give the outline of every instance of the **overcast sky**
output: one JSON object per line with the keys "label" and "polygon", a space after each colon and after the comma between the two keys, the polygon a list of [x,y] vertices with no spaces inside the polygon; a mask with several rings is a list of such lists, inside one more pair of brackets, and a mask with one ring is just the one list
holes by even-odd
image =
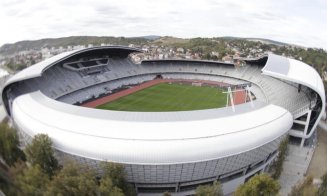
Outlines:
{"label": "overcast sky", "polygon": [[11,43],[26,39],[31,40],[43,38],[79,35],[114,36],[124,36],[167,35],[185,38],[196,37],[208,37],[231,36],[267,38],[279,41],[311,47],[317,47],[327,49],[327,0],[193,0],[76,0],[0,0],[0,44]]}

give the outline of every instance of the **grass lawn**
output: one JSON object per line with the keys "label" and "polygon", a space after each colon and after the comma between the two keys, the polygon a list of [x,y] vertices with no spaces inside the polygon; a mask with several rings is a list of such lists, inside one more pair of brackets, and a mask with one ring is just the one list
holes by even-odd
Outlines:
{"label": "grass lawn", "polygon": [[162,83],[136,92],[132,94],[122,97],[114,101],[98,106],[96,108],[109,110],[130,111],[158,112],[163,111],[178,111],[195,110],[215,108],[224,107],[226,104],[226,94],[222,93],[222,90],[216,87],[201,87],[184,84],[174,84]]}

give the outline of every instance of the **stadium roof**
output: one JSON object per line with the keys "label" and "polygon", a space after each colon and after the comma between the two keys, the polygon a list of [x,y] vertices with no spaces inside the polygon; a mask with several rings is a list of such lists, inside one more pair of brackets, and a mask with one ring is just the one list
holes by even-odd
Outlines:
{"label": "stadium roof", "polygon": [[202,60],[190,59],[184,60],[186,59],[153,59],[149,60],[143,60],[142,63],[150,63],[163,62],[167,63],[168,62],[183,62],[200,63],[217,64],[228,66],[234,66],[234,63],[225,62],[221,61],[207,60]]}
{"label": "stadium roof", "polygon": [[127,47],[123,46],[104,46],[100,47],[97,47],[81,49],[70,51],[64,52],[40,62],[21,71],[16,74],[7,81],[5,86],[7,86],[15,82],[41,76],[43,71],[59,62],[61,62],[71,57],[75,57],[79,55],[86,55],[89,53],[94,53],[97,51],[108,51],[107,55],[108,54],[116,55],[120,54],[121,55],[126,56],[131,53],[136,52],[142,52],[142,51],[136,48]]}
{"label": "stadium roof", "polygon": [[[312,67],[300,61],[293,59],[291,59],[273,54],[268,54],[268,60],[265,66],[262,70],[263,74],[266,75],[277,78],[293,82],[299,84],[301,84],[308,87],[317,93],[320,97],[322,101],[322,108],[325,109],[325,95],[324,86],[320,76],[316,70]],[[316,121],[312,129],[315,129],[319,121]],[[323,111],[319,115],[319,119],[323,115]],[[307,136],[305,137],[310,137],[313,133],[313,131]]]}
{"label": "stadium roof", "polygon": [[[224,113],[228,110],[232,111],[231,107],[224,108],[226,110],[217,109],[189,112],[124,112],[101,110],[80,107],[58,102],[47,97],[40,92],[35,92],[20,96],[14,100],[12,114],[16,124],[24,129],[27,134],[33,136],[38,133],[47,133],[53,140],[55,148],[80,156],[100,160],[107,160],[125,163],[156,164],[191,162],[215,159],[250,150],[268,143],[285,134],[292,127],[292,116],[286,109],[273,105],[268,105],[255,101],[255,108],[251,108],[250,104],[237,105],[235,114],[224,116]],[[219,114],[214,119],[212,114]]]}

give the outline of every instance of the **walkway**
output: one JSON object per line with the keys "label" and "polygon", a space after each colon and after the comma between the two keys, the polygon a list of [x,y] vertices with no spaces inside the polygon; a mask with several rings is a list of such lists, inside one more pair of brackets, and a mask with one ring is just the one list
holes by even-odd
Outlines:
{"label": "walkway", "polygon": [[311,162],[307,174],[313,176],[314,179],[318,179],[324,174],[327,172],[327,131],[323,130],[320,128],[319,127],[317,131],[318,137],[317,147],[316,148]]}
{"label": "walkway", "polygon": [[292,187],[300,180],[305,176],[311,160],[314,150],[313,148],[301,147],[290,144],[289,145],[288,144],[289,150],[283,165],[283,171],[279,179],[281,186],[280,194],[283,196],[287,196],[291,191]]}

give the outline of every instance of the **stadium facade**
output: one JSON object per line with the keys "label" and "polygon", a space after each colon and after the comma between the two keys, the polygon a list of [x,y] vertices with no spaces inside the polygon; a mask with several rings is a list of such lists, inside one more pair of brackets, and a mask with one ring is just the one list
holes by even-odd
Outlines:
{"label": "stadium facade", "polygon": [[[198,185],[211,183],[218,179],[223,185],[224,194],[228,194],[254,174],[264,171],[276,157],[281,140],[288,134],[295,141],[299,141],[299,145],[308,145],[325,108],[325,94],[322,81],[318,73],[310,66],[299,61],[272,54],[248,61],[242,66],[234,66],[234,64],[211,61],[179,60],[144,60],[139,65],[130,60],[129,55],[141,50],[120,46],[106,46],[70,51],[55,56],[19,72],[7,81],[2,93],[2,98],[8,115],[19,132],[22,144],[29,143],[35,134],[42,133],[48,134],[52,140],[59,160],[63,160],[68,157],[89,165],[101,171],[99,165],[100,161],[110,161],[124,164],[128,181],[133,184],[140,195],[160,193],[167,191],[180,195],[192,194]],[[137,84],[155,79],[159,75],[164,79],[183,79],[216,81],[235,85],[251,83],[250,89],[253,101],[238,105],[232,110],[231,106],[214,109],[173,112],[136,112],[101,110],[78,106],[88,100],[93,100],[110,93],[124,85]]]}

